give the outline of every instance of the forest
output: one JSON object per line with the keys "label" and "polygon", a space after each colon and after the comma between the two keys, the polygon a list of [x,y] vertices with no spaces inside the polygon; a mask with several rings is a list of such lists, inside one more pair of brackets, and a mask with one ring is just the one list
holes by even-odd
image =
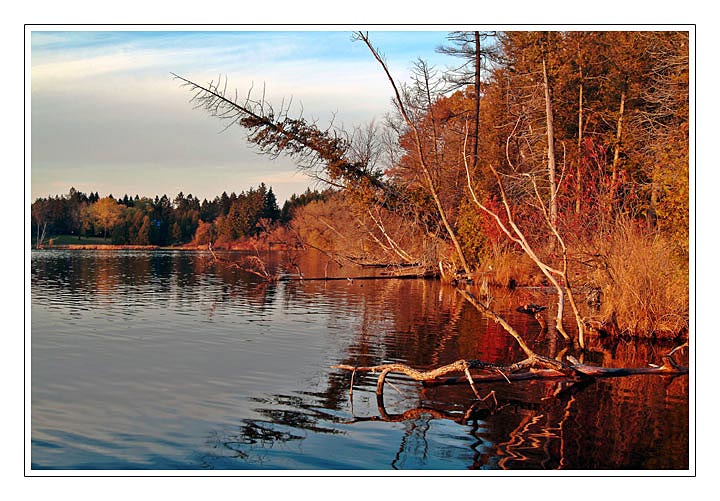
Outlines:
{"label": "forest", "polygon": [[[200,84],[175,74],[174,79],[192,92],[194,105],[219,119],[228,129],[240,127],[256,150],[271,157],[286,155],[324,188],[293,196],[280,208],[271,189],[264,185],[206,201],[180,193],[173,199],[87,195],[72,189],[67,195],[37,199],[32,205],[32,239],[38,245],[57,235],[103,237],[116,244],[232,246],[233,242],[270,241],[318,249],[338,260],[371,265],[413,266],[453,284],[549,287],[557,293],[557,330],[566,336],[563,322],[571,317],[581,345],[584,331],[650,337],[683,338],[689,330],[690,104],[690,41],[688,32],[583,32],[452,32],[437,50],[455,57],[455,67],[439,69],[418,58],[413,64],[410,82],[396,82],[383,54],[363,31],[354,34],[355,43],[364,43],[385,74],[394,109],[381,120],[350,128],[320,125],[284,103],[277,109],[263,97],[230,90],[225,79]],[[491,304],[459,288],[469,302],[492,317]]]}
{"label": "forest", "polygon": [[173,199],[164,194],[153,198],[127,195],[117,199],[111,194],[101,198],[98,192],[86,194],[71,187],[68,194],[39,198],[32,204],[31,213],[32,219],[31,238],[35,246],[52,245],[58,236],[66,236],[59,241],[79,243],[102,239],[106,243],[116,245],[150,245],[154,246],[205,245],[212,242],[221,247],[241,240],[259,236],[288,222],[295,208],[325,197],[323,193],[308,190],[303,194],[291,196],[280,210],[273,190],[262,183],[256,188],[252,187],[238,194],[225,192],[211,200],[200,200],[191,194],[185,195],[181,192]]}

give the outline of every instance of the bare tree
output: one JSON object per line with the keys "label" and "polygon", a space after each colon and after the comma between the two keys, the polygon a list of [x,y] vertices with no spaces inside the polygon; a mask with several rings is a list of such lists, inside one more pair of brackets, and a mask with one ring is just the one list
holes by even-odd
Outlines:
{"label": "bare tree", "polygon": [[394,92],[396,105],[407,126],[412,132],[414,138],[414,142],[419,161],[426,183],[426,187],[430,193],[445,230],[451,240],[458,257],[460,261],[463,273],[468,273],[471,271],[466,259],[462,248],[459,242],[455,231],[449,221],[444,207],[441,201],[426,158],[426,153],[422,143],[419,129],[416,122],[412,120],[400,91],[383,57],[371,43],[367,32],[357,32],[355,36],[359,40],[364,42],[383,69],[391,85]]}
{"label": "bare tree", "polygon": [[48,222],[49,210],[47,201],[40,199],[31,205],[31,215],[36,225],[36,248],[40,248],[44,241]]}
{"label": "bare tree", "polygon": [[556,167],[555,150],[555,138],[552,93],[548,71],[547,40],[544,40],[543,47],[542,69],[543,71],[543,85],[545,100],[546,130],[547,144],[547,160],[548,182],[550,190],[549,199],[549,213],[550,225],[555,228],[557,227],[558,208],[557,197]]}

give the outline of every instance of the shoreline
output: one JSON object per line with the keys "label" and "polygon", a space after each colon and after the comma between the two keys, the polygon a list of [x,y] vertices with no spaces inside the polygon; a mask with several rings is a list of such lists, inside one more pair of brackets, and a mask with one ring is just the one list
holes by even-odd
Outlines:
{"label": "shoreline", "polygon": [[[32,245],[31,250],[171,250],[194,251],[208,251],[208,245],[184,245],[172,246],[120,244],[66,244],[50,245],[46,244],[38,247]],[[261,246],[255,246],[245,243],[233,243],[235,244],[222,245],[214,248],[215,250],[226,251],[267,251],[282,250],[286,248],[286,244],[276,243],[272,243]]]}
{"label": "shoreline", "polygon": [[158,250],[162,247],[149,245],[123,245],[101,244],[66,244],[64,245],[44,245],[34,248],[34,250]]}

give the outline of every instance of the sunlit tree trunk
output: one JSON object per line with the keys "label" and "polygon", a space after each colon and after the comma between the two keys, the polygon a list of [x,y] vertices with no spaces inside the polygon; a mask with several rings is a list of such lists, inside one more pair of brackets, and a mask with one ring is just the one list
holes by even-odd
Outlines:
{"label": "sunlit tree trunk", "polygon": [[366,34],[358,31],[358,37],[364,42],[383,69],[394,91],[397,105],[400,112],[406,124],[413,132],[414,141],[420,164],[430,192],[444,227],[453,244],[455,250],[464,273],[468,273],[471,271],[468,265],[458,238],[447,217],[446,212],[442,204],[427,164],[425,157],[424,149],[421,142],[420,133],[416,124],[412,121],[407,113],[402,98],[393,78],[384,60],[370,42]]}
{"label": "sunlit tree trunk", "polygon": [[622,138],[624,114],[625,113],[626,91],[627,85],[625,81],[622,89],[620,101],[616,132],[616,139],[614,149],[613,159],[611,171],[611,184],[613,191],[616,184],[617,176],[617,172],[619,164],[619,158]]}
{"label": "sunlit tree trunk", "polygon": [[656,162],[652,169],[651,191],[650,198],[650,205],[648,213],[647,222],[649,229],[655,229],[657,222],[657,206],[659,201],[661,186],[658,180],[660,176],[658,162]]}
{"label": "sunlit tree trunk", "polygon": [[575,213],[579,215],[581,211],[582,195],[581,170],[582,151],[583,131],[583,95],[582,66],[580,72],[579,100],[578,105],[578,135],[577,148],[576,171],[576,186]]}
{"label": "sunlit tree trunk", "polygon": [[557,223],[557,199],[556,194],[557,190],[556,179],[556,170],[554,138],[554,125],[552,105],[550,88],[547,69],[546,57],[544,56],[542,61],[543,71],[543,79],[545,98],[545,103],[547,146],[547,159],[548,179],[550,187],[549,200],[550,221],[554,227]]}
{"label": "sunlit tree trunk", "polygon": [[[38,222],[37,231],[36,244],[36,248],[40,248],[45,238],[46,229],[47,225],[47,222],[43,222],[42,225]],[[42,232],[41,229],[41,225],[42,227]]]}
{"label": "sunlit tree trunk", "polygon": [[481,54],[480,35],[479,31],[474,31],[475,49],[474,80],[474,89],[475,93],[474,106],[474,126],[472,160],[472,166],[475,167],[478,161],[479,126],[480,118],[480,80]]}

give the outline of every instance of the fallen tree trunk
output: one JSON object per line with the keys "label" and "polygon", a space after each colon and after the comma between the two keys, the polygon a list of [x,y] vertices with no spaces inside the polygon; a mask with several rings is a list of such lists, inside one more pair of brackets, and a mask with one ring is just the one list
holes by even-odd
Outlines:
{"label": "fallen tree trunk", "polygon": [[[688,374],[688,367],[674,369],[663,367],[631,368],[612,368],[589,366],[572,366],[583,375],[589,378],[603,378],[622,377],[636,375],[648,375],[675,376]],[[504,376],[491,374],[476,376],[473,379],[475,383],[487,383],[507,381],[511,382],[516,381],[545,380],[569,378],[568,374],[552,369],[540,369],[535,371],[511,374]],[[424,386],[436,386],[458,384],[468,382],[465,376],[441,378],[423,381]]]}
{"label": "fallen tree trunk", "polygon": [[[574,380],[594,378],[621,377],[635,375],[654,375],[675,376],[688,374],[688,367],[681,366],[674,360],[673,355],[679,348],[688,347],[687,343],[674,349],[663,357],[663,365],[637,368],[613,368],[590,366],[579,362],[573,357],[567,356],[568,364],[537,355],[528,358],[518,363],[507,366],[502,366],[475,360],[461,360],[427,371],[421,371],[401,363],[385,364],[373,366],[354,366],[343,364],[331,366],[332,368],[349,371],[358,372],[380,373],[376,389],[376,395],[382,395],[386,378],[390,373],[401,373],[426,385],[437,385],[467,382],[478,399],[482,399],[475,384],[503,381],[510,383],[514,381],[543,380],[562,378],[570,378]],[[459,377],[441,378],[451,373],[460,373]],[[480,375],[477,371],[483,371]]]}
{"label": "fallen tree trunk", "polygon": [[411,279],[436,278],[431,274],[427,275],[407,274],[385,274],[381,275],[366,275],[342,277],[316,277],[284,276],[277,277],[277,281],[283,282],[288,281],[347,281],[351,282],[357,280],[376,280],[399,279]]}

